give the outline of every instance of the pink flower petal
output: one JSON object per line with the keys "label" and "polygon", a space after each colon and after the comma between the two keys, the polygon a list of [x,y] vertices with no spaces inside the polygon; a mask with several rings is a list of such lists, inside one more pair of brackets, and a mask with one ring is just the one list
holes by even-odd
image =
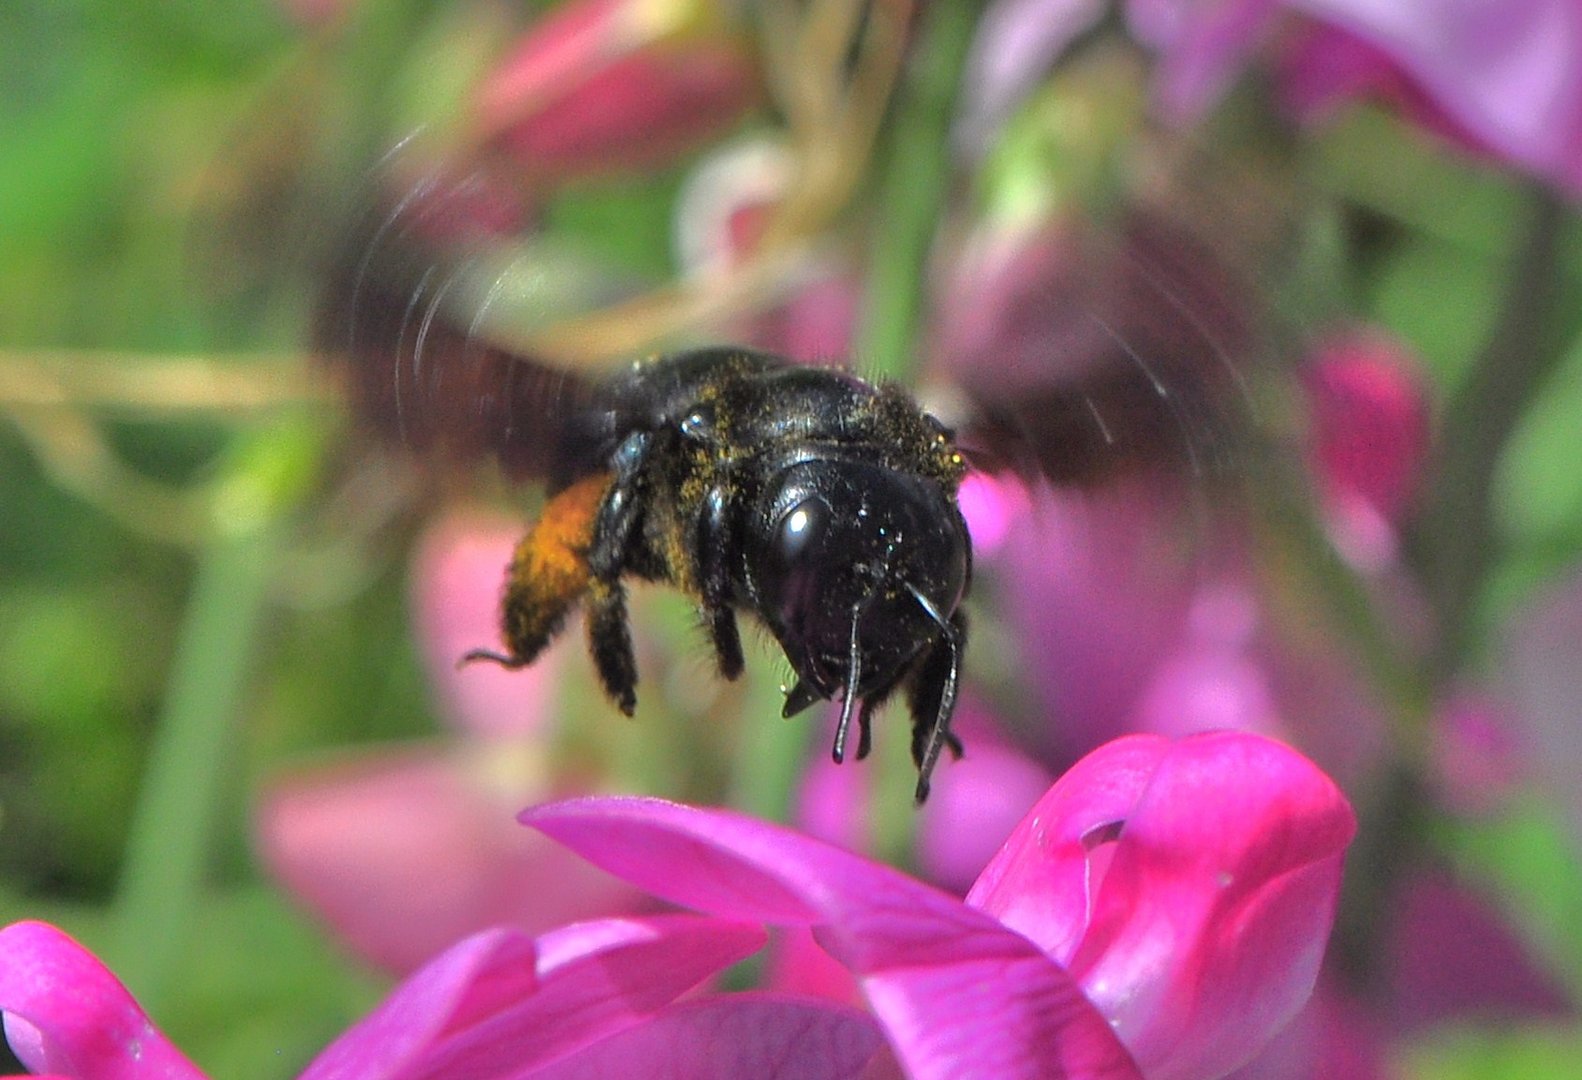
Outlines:
{"label": "pink flower petal", "polygon": [[1090,919],[1091,892],[1098,884],[1089,879],[1089,851],[1108,831],[1126,821],[1162,759],[1170,752],[1171,741],[1161,736],[1137,735],[1112,741],[1088,755],[1066,772],[1016,827],[967,895],[966,903],[988,913],[1037,944],[1059,963],[1066,963],[1082,939]]}
{"label": "pink flower petal", "polygon": [[1110,486],[1101,500],[1085,494],[1043,492],[1030,513],[1016,518],[1000,552],[1005,578],[1017,584],[1006,598],[1008,614],[1017,631],[1023,665],[1047,712],[1061,719],[1037,732],[1049,745],[1037,747],[1041,757],[1062,767],[1125,730],[1125,722],[1135,713],[1160,664],[1185,634],[1201,568],[1181,556],[1177,511],[1166,495],[1144,480]]}
{"label": "pink flower petal", "polygon": [[862,999],[861,989],[851,972],[837,961],[817,943],[811,930],[805,927],[789,927],[776,930],[772,937],[763,986],[781,992],[811,996],[848,1004],[859,1004]]}
{"label": "pink flower petal", "polygon": [[303,1080],[355,1077],[359,1080],[417,1080],[464,1076],[477,1080],[519,1076],[653,1015],[702,979],[759,948],[764,940],[760,928],[689,916],[665,916],[648,919],[608,920],[571,926],[536,943],[514,930],[493,930],[466,939],[407,980],[383,1005],[340,1037],[304,1074]]}
{"label": "pink flower petal", "polygon": [[558,672],[557,649],[526,669],[514,672],[493,664],[471,664],[458,668],[458,660],[471,649],[500,646],[500,597],[503,580],[525,525],[494,516],[456,514],[427,529],[412,563],[411,605],[423,656],[444,719],[480,737],[542,733],[553,719],[553,693]]}
{"label": "pink flower petal", "polygon": [[884,1045],[883,1035],[866,1013],[827,1003],[760,993],[742,993],[704,999],[675,1006],[645,1024],[627,1029],[533,1076],[551,1080],[623,1078],[627,1080],[665,1080],[682,1076],[690,1080],[735,1080],[746,1077],[854,1077]]}
{"label": "pink flower petal", "polygon": [[1282,6],[1346,30],[1380,50],[1412,78],[1451,122],[1511,161],[1554,182],[1572,195],[1582,194],[1582,7],[1573,0],[1517,0],[1503,4],[1466,0],[1130,0],[1127,13],[1138,38],[1162,51],[1157,91],[1162,108],[1174,119],[1186,122],[1202,114],[1230,85]]}
{"label": "pink flower petal", "polygon": [[1131,727],[1148,733],[1179,737],[1207,730],[1237,730],[1277,736],[1284,731],[1264,658],[1257,653],[1255,633],[1260,619],[1259,604],[1250,582],[1237,576],[1205,584],[1193,601],[1184,638],[1162,659],[1136,709]]}
{"label": "pink flower petal", "polygon": [[857,974],[904,1067],[915,1077],[959,1077],[965,1069],[999,1077],[1136,1076],[1128,1055],[1066,975],[1026,940],[948,896],[888,868],[781,828],[724,811],[702,810],[652,799],[609,798],[570,801],[526,811],[521,818],[604,868],[671,901],[725,917],[816,928],[819,943]]}
{"label": "pink flower petal", "polygon": [[1355,830],[1355,815],[1333,782],[1304,757],[1278,743],[1248,734],[1226,732],[1193,737],[1170,745],[1125,820],[1095,899],[1090,926],[1069,965],[1150,1076],[1214,1076],[1239,1064],[1289,1021],[1311,994],[1333,918],[1344,850]]}
{"label": "pink flower petal", "polygon": [[1389,915],[1388,960],[1380,966],[1389,973],[1393,1009],[1389,1019],[1397,1031],[1422,1031],[1459,1019],[1513,1023],[1543,1017],[1560,1022],[1576,1014],[1566,988],[1551,973],[1547,958],[1522,941],[1505,912],[1478,893],[1441,872],[1420,870],[1402,885],[1396,909]]}
{"label": "pink flower petal", "polygon": [[33,1072],[61,1074],[79,1080],[174,1080],[203,1075],[156,1029],[119,980],[93,956],[62,931],[40,922],[20,922],[0,930],[0,1009],[5,1015],[5,1035],[18,1058]]}
{"label": "pink flower petal", "polygon": [[1047,770],[1000,739],[989,716],[969,697],[958,710],[953,728],[963,738],[968,750],[961,760],[942,760],[937,774],[940,778],[928,803],[920,811],[917,825],[916,856],[924,878],[955,893],[965,893],[1002,848],[1003,840],[1047,791],[1054,779]]}
{"label": "pink flower petal", "polygon": [[1257,43],[1278,6],[1277,0],[1130,0],[1126,12],[1132,30],[1141,41],[1162,51],[1156,93],[1166,115],[1179,122],[1196,118],[1227,90],[1248,54]]}
{"label": "pink flower petal", "polygon": [[1346,29],[1381,48],[1415,78],[1442,109],[1482,141],[1515,162],[1562,185],[1573,195],[1582,194],[1582,7],[1573,0],[1517,0],[1497,5],[1475,0],[1288,0],[1290,6]]}
{"label": "pink flower petal", "polygon": [[1329,492],[1353,492],[1391,521],[1398,523],[1409,509],[1425,463],[1429,441],[1428,396],[1417,378],[1415,361],[1405,347],[1376,331],[1355,331],[1325,342],[1302,368],[1302,382],[1313,412],[1312,464]]}
{"label": "pink flower petal", "polygon": [[747,40],[720,21],[711,6],[607,0],[572,0],[550,12],[518,40],[479,91],[476,108],[479,127],[534,176],[557,180],[666,163],[727,129],[759,98]]}
{"label": "pink flower petal", "polygon": [[998,0],[987,7],[981,16],[968,61],[968,75],[963,81],[964,99],[956,135],[975,152],[980,152],[998,126],[1073,40],[1091,28],[1104,14],[1106,6],[1098,0]]}
{"label": "pink flower petal", "polygon": [[1105,745],[1072,768],[1021,823],[969,895],[967,902],[995,915],[1066,963],[1150,1076],[1218,1076],[1249,1056],[1293,1016],[1310,993],[1333,917],[1342,854],[1355,821],[1339,789],[1310,762],[1276,742],[1240,733],[1215,733],[1174,742],[1158,736],[1132,736]]}
{"label": "pink flower petal", "polygon": [[441,1043],[448,1036],[465,1030],[475,1018],[506,1009],[533,994],[537,986],[534,943],[526,934],[508,928],[482,932],[458,943],[403,982],[376,1010],[350,1028],[315,1059],[300,1080],[339,1080],[350,1076],[365,1080],[414,1076],[430,1047]]}
{"label": "pink flower petal", "polygon": [[515,807],[539,782],[534,776],[505,780],[510,759],[500,750],[477,746],[473,754],[424,746],[391,751],[296,773],[273,783],[255,815],[261,853],[273,874],[360,955],[393,972],[407,973],[464,936],[502,924],[538,933],[575,918],[634,913],[649,905],[645,897],[554,844],[523,832],[510,818]]}
{"label": "pink flower petal", "polygon": [[766,940],[762,928],[723,920],[673,915],[627,920],[606,920],[570,926],[539,938],[538,990],[529,998],[492,1016],[479,1017],[445,1046],[433,1048],[413,1079],[468,1077],[473,1080],[520,1075],[556,1061],[615,1032],[646,1020],[699,982],[760,949]]}
{"label": "pink flower petal", "polygon": [[962,482],[958,495],[958,503],[969,528],[975,554],[993,555],[1004,543],[1018,517],[1029,512],[1031,500],[1025,485],[1020,479],[1010,474],[995,476],[985,473],[970,473]]}

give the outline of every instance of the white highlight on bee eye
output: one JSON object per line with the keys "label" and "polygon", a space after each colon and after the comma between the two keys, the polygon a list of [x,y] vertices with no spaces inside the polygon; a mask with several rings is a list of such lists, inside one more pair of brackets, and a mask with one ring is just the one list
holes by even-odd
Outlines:
{"label": "white highlight on bee eye", "polygon": [[788,531],[793,534],[799,534],[807,529],[809,522],[809,516],[806,510],[796,509],[790,516],[787,522]]}

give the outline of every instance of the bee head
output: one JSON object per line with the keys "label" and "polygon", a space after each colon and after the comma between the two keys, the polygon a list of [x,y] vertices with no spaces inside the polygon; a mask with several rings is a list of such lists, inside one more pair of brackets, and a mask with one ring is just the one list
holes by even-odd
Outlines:
{"label": "bee head", "polygon": [[923,648],[938,639],[963,596],[969,575],[971,545],[954,498],[933,481],[873,461],[825,455],[797,462],[779,471],[760,498],[747,549],[748,571],[760,608],[804,687],[827,699],[843,692],[848,701],[888,691]]}

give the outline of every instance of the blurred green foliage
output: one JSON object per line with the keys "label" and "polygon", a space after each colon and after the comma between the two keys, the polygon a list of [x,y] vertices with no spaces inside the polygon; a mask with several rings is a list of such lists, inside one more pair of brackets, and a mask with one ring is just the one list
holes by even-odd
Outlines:
{"label": "blurred green foliage", "polygon": [[[127,976],[180,1044],[218,1076],[278,1075],[303,1062],[371,1003],[375,985],[257,875],[248,834],[248,795],[258,777],[312,748],[430,734],[433,718],[409,631],[403,556],[415,517],[400,517],[380,544],[344,544],[323,524],[349,475],[334,407],[308,406],[249,415],[162,415],[112,408],[89,413],[108,450],[189,510],[198,526],[179,544],[139,526],[162,511],[91,470],[56,413],[22,407],[0,434],[0,921],[38,917],[63,924],[113,964],[138,950],[138,935],[103,914],[127,882],[124,858],[156,728],[180,695],[226,695],[227,687],[172,687],[172,671],[204,547],[249,515],[278,538],[271,557],[255,568],[268,602],[233,688],[236,729],[220,747],[229,761],[197,919],[200,954],[180,959],[169,993]],[[301,350],[320,246],[377,154],[414,124],[443,113],[499,42],[477,7],[408,0],[350,6],[344,25],[301,25],[269,0],[130,5],[103,0],[15,0],[0,16],[0,373],[86,350],[135,382],[139,365],[186,358],[230,367],[308,365]],[[651,277],[670,271],[669,213],[678,173],[569,193],[549,209],[552,227],[608,262]]]}

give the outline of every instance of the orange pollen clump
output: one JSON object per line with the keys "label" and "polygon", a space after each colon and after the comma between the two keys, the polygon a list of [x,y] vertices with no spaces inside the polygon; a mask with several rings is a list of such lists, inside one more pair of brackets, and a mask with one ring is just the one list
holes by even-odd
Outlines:
{"label": "orange pollen clump", "polygon": [[584,478],[561,492],[548,502],[541,517],[519,544],[515,553],[513,575],[520,586],[531,582],[535,592],[554,596],[570,596],[584,591],[589,578],[587,555],[598,511],[607,493],[611,476],[601,472]]}

